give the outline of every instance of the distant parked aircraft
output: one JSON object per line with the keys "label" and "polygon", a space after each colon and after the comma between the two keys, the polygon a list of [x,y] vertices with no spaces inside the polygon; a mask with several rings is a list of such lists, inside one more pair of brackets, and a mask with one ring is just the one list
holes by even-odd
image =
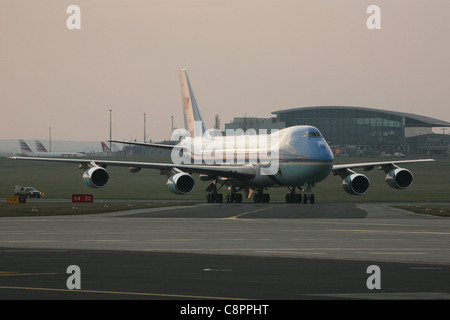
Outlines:
{"label": "distant parked aircraft", "polygon": [[21,149],[21,153],[18,155],[29,157],[85,157],[86,155],[85,153],[81,152],[48,152],[47,150],[39,140],[35,141],[37,149],[37,152],[33,152],[26,142],[22,139],[19,139],[19,144]]}
{"label": "distant parked aircraft", "polygon": [[107,153],[111,153],[111,149],[102,141],[101,143],[102,149],[103,152]]}

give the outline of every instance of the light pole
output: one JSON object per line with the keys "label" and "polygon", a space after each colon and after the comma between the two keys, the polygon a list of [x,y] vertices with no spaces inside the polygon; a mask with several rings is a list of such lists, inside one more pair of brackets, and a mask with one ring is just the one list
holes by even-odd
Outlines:
{"label": "light pole", "polygon": [[110,149],[112,153],[112,140],[111,142],[112,138],[112,109],[109,109],[110,115],[110,141],[109,145],[110,143]]}
{"label": "light pole", "polygon": [[144,143],[146,143],[146,113],[144,113]]}
{"label": "light pole", "polygon": [[49,152],[51,152],[52,151],[51,146],[51,127],[49,127]]}

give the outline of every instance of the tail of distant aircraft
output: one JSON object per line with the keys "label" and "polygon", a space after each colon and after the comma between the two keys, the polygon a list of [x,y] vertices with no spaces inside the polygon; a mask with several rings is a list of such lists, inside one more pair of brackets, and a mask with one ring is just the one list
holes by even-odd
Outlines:
{"label": "tail of distant aircraft", "polygon": [[194,93],[190,84],[186,69],[180,69],[179,72],[182,93],[185,127],[189,132],[192,137],[200,137],[204,135],[206,131],[206,127],[201,113],[198,106]]}
{"label": "tail of distant aircraft", "polygon": [[44,146],[39,140],[35,140],[36,147],[38,152],[48,152],[46,148]]}
{"label": "tail of distant aircraft", "polygon": [[104,152],[112,153],[111,152],[111,151],[109,147],[103,142],[101,142],[102,150]]}
{"label": "tail of distant aircraft", "polygon": [[29,153],[33,153],[33,152],[25,141],[21,139],[19,139],[20,149],[21,147],[21,152],[25,154]]}

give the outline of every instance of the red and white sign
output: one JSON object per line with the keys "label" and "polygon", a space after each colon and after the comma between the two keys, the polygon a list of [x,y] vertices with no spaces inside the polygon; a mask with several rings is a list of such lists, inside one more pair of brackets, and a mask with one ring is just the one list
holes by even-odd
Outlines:
{"label": "red and white sign", "polygon": [[93,195],[91,194],[73,194],[72,197],[72,202],[93,202]]}

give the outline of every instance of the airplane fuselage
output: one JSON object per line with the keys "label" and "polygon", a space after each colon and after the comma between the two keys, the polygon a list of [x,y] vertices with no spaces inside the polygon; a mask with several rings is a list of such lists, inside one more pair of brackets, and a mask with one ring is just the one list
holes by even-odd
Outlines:
{"label": "airplane fuselage", "polygon": [[[183,156],[183,163],[190,164],[228,165],[244,165],[253,166],[257,172],[256,176],[249,180],[240,180],[232,179],[226,184],[242,187],[248,186],[257,187],[286,186],[301,186],[307,183],[316,183],[326,178],[332,170],[334,158],[333,153],[317,128],[310,126],[294,126],[266,135],[248,135],[187,138],[180,142],[179,146],[184,148]],[[179,147],[174,154],[178,156]]]}

